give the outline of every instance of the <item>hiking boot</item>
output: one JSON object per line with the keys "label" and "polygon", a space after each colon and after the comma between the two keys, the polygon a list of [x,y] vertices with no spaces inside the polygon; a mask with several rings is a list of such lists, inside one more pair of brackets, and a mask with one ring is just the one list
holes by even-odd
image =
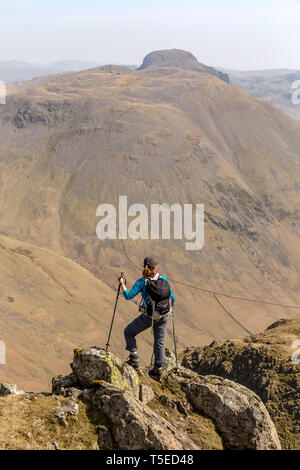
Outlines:
{"label": "hiking boot", "polygon": [[130,365],[132,367],[136,370],[140,369],[139,368],[139,361],[138,357],[129,356],[128,361],[127,359],[126,364]]}
{"label": "hiking boot", "polygon": [[162,378],[163,372],[163,371],[162,367],[158,367],[157,365],[154,365],[153,370],[152,368],[149,372],[149,376],[155,380],[159,380],[158,381]]}

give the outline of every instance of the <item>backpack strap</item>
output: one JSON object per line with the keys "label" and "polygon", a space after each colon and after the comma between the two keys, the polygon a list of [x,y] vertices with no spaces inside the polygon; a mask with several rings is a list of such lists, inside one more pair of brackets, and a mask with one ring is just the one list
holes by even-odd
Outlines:
{"label": "backpack strap", "polygon": [[155,308],[155,305],[153,299],[149,296],[148,291],[148,285],[151,280],[148,276],[145,276],[144,278],[145,282],[146,292],[146,296],[149,302],[147,305],[145,301],[146,307],[146,312],[148,306],[151,305],[152,314],[152,316]]}

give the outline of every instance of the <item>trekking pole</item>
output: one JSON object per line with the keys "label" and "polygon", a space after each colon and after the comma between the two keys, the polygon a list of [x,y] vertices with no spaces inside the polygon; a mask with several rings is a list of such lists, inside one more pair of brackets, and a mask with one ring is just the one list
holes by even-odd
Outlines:
{"label": "trekking pole", "polygon": [[[106,354],[108,351],[108,349],[110,345],[110,340],[113,326],[116,312],[118,302],[120,293],[121,285],[120,283],[119,283],[116,300],[115,303],[113,315],[110,327],[110,329],[106,346]],[[121,273],[121,275],[120,280],[121,278],[125,279],[124,273]]]}
{"label": "trekking pole", "polygon": [[172,307],[172,316],[173,332],[174,348],[176,360],[176,370],[178,370],[178,364],[177,347],[176,341],[175,326],[174,309],[174,304]]}

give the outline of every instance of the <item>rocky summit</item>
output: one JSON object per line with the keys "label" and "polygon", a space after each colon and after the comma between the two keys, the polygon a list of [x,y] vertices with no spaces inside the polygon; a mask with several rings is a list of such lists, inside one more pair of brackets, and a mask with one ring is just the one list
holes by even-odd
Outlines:
{"label": "rocky summit", "polygon": [[138,70],[144,70],[150,68],[169,67],[173,67],[185,70],[197,71],[215,76],[229,84],[229,77],[227,74],[217,70],[212,67],[207,66],[199,62],[195,56],[191,53],[187,51],[176,49],[170,50],[161,50],[152,52],[147,55],[144,59],[142,64]]}
{"label": "rocky summit", "polygon": [[167,362],[161,382],[156,382],[149,377],[146,369],[136,372],[131,366],[97,346],[81,350],[75,349],[70,375],[52,378],[52,393],[44,394],[19,393],[17,387],[6,384],[1,384],[0,415],[4,424],[0,431],[0,449],[88,449],[111,450],[199,450],[203,449],[260,450],[280,449],[281,445],[274,425],[267,410],[259,397],[252,391],[242,385],[217,376],[202,376],[181,366],[176,368],[174,355],[167,351]]}

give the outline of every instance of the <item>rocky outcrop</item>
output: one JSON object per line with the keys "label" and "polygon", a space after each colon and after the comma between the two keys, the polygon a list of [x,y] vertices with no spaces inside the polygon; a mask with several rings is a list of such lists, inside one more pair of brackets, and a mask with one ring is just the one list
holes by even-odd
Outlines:
{"label": "rocky outcrop", "polygon": [[[223,440],[224,449],[279,449],[280,445],[276,430],[265,407],[259,398],[247,388],[230,381],[215,377],[203,377],[181,366],[176,369],[172,353],[167,352],[167,366],[164,374],[162,386],[166,394],[157,389],[157,383],[148,378],[148,383],[145,382],[147,376],[142,373],[138,374],[132,367],[123,363],[111,353],[107,353],[102,349],[94,347],[83,350],[75,349],[72,367],[73,375],[53,379],[53,393],[69,396],[67,391],[82,390],[80,397],[82,401],[101,411],[111,423],[110,427],[99,431],[103,444],[102,448],[107,448],[110,444],[114,449],[129,450],[162,450],[166,449],[187,450],[195,450],[201,448],[182,426],[182,420],[194,412],[194,418],[205,415],[211,418]],[[59,404],[57,417],[66,428],[66,413]],[[158,412],[153,409],[152,405],[156,400],[159,406]],[[166,418],[173,413],[177,413],[177,420]]]}
{"label": "rocky outcrop", "polygon": [[1,383],[0,384],[0,397],[4,397],[10,395],[21,395],[25,393],[21,390],[18,390],[16,385],[14,384],[10,384],[3,382]]}
{"label": "rocky outcrop", "polygon": [[199,71],[197,72],[206,73],[215,76],[225,82],[229,84],[229,76],[225,73],[218,71],[212,67],[209,67],[197,61],[196,57],[189,52],[183,50],[174,49],[170,50],[161,50],[152,52],[147,55],[144,59],[142,64],[137,70],[144,70],[149,68],[160,67],[174,67],[186,70]]}
{"label": "rocky outcrop", "polygon": [[298,448],[300,443],[300,428],[299,424],[300,408],[300,365],[292,362],[291,356],[294,351],[291,346],[299,338],[300,330],[300,324],[299,319],[283,319],[271,325],[263,334],[245,338],[244,340],[234,340],[223,343],[216,343],[200,348],[190,348],[183,353],[181,359],[182,365],[202,375],[213,375],[232,380],[243,385],[256,393],[265,404],[275,424],[284,448]]}
{"label": "rocky outcrop", "polygon": [[202,376],[199,381],[188,383],[183,385],[193,406],[199,411],[203,412],[214,420],[217,428],[222,435],[224,444],[227,449],[272,450],[281,448],[276,429],[265,407],[257,396],[248,389],[238,384],[228,380],[217,377],[210,376],[206,378]]}

